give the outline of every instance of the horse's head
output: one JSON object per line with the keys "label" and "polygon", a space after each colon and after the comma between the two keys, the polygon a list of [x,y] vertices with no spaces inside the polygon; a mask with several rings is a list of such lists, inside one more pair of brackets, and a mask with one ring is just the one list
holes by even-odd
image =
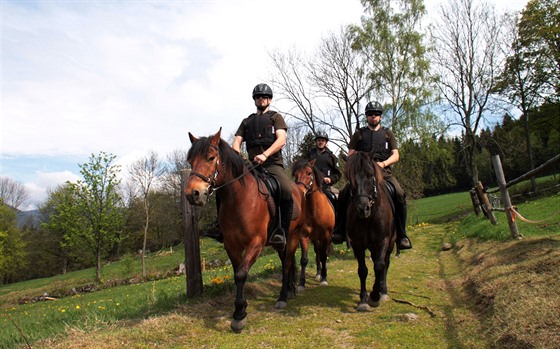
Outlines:
{"label": "horse's head", "polygon": [[315,160],[308,161],[305,159],[296,160],[292,166],[292,175],[296,183],[297,184],[304,187],[306,192],[311,190],[313,185],[316,180],[314,173],[313,167],[315,163]]}
{"label": "horse's head", "polygon": [[368,218],[371,214],[373,206],[378,197],[378,193],[376,173],[374,161],[370,154],[363,152],[358,152],[349,158],[346,164],[345,173],[346,177],[351,187],[351,194],[355,209],[360,218]]}
{"label": "horse's head", "polygon": [[191,166],[191,172],[189,178],[184,188],[184,192],[188,201],[193,205],[197,205],[201,206],[205,205],[216,184],[216,180],[219,174],[220,154],[219,147],[221,140],[221,128],[214,136],[197,138],[189,132],[189,137],[192,144],[187,156],[187,160]]}

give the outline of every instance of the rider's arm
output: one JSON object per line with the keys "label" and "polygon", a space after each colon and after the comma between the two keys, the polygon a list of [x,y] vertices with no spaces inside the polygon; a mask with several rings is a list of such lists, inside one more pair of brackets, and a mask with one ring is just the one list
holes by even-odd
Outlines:
{"label": "rider's arm", "polygon": [[398,162],[400,158],[398,149],[393,149],[392,148],[390,157],[388,159],[381,162],[378,162],[378,165],[382,167],[382,168],[387,167]]}
{"label": "rider's arm", "polygon": [[277,129],[275,132],[276,138],[275,142],[267,149],[262,153],[267,157],[267,158],[279,151],[281,150],[286,143],[286,135],[287,133],[285,129]]}
{"label": "rider's arm", "polygon": [[235,138],[232,144],[232,147],[236,152],[240,153],[241,149],[241,145],[243,141],[243,137],[241,136],[235,136]]}

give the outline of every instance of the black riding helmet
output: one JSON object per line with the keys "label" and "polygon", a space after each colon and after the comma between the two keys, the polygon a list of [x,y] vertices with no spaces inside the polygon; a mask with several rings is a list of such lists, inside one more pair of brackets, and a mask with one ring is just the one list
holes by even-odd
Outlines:
{"label": "black riding helmet", "polygon": [[381,104],[379,102],[375,101],[376,102],[370,102],[366,105],[365,110],[366,115],[369,112],[376,112],[383,113],[383,108]]}
{"label": "black riding helmet", "polygon": [[320,131],[316,133],[314,140],[316,141],[318,139],[326,139],[324,140],[329,141],[329,138],[326,132]]}
{"label": "black riding helmet", "polygon": [[259,84],[254,87],[252,94],[254,100],[255,96],[264,95],[269,96],[269,98],[272,98],[273,97],[273,93],[271,88],[266,84],[262,83]]}

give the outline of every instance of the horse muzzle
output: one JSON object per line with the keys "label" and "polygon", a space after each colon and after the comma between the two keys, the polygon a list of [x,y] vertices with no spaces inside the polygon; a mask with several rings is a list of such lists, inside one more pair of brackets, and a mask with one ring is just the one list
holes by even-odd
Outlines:
{"label": "horse muzzle", "polygon": [[354,204],[356,211],[357,214],[359,218],[364,219],[369,218],[372,212],[372,208],[374,201],[370,197],[366,196],[360,196],[354,199]]}
{"label": "horse muzzle", "polygon": [[192,206],[193,205],[200,206],[204,206],[207,202],[210,194],[209,187],[209,186],[205,187],[191,188],[190,189],[188,185],[184,192],[186,197],[186,198]]}

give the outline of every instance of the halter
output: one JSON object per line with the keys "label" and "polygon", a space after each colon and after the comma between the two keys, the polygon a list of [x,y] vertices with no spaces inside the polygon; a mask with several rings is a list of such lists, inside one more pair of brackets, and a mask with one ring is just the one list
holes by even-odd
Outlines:
{"label": "halter", "polygon": [[354,195],[352,185],[351,187],[350,194],[352,198],[354,203],[356,203],[357,199],[361,197],[364,197],[368,199],[370,207],[371,206],[373,206],[378,196],[377,185],[376,186],[377,181],[374,179],[373,191],[372,195],[368,195],[364,194]]}
{"label": "halter", "polygon": [[304,187],[306,191],[306,195],[311,192],[312,185],[314,182],[314,177],[315,176],[311,175],[311,180],[309,184],[307,185],[304,183],[300,181],[297,181],[296,184]]}
{"label": "halter", "polygon": [[254,169],[260,165],[258,164],[254,165],[245,172],[240,175],[217,187],[216,186],[216,180],[219,174],[219,166],[221,155],[218,148],[212,144],[211,146],[218,150],[219,156],[220,156],[216,162],[216,167],[213,173],[208,177],[207,177],[202,174],[198,172],[191,171],[189,176],[196,176],[200,178],[209,184],[209,197],[216,191],[222,188],[231,183],[240,179],[244,176],[249,173]]}

